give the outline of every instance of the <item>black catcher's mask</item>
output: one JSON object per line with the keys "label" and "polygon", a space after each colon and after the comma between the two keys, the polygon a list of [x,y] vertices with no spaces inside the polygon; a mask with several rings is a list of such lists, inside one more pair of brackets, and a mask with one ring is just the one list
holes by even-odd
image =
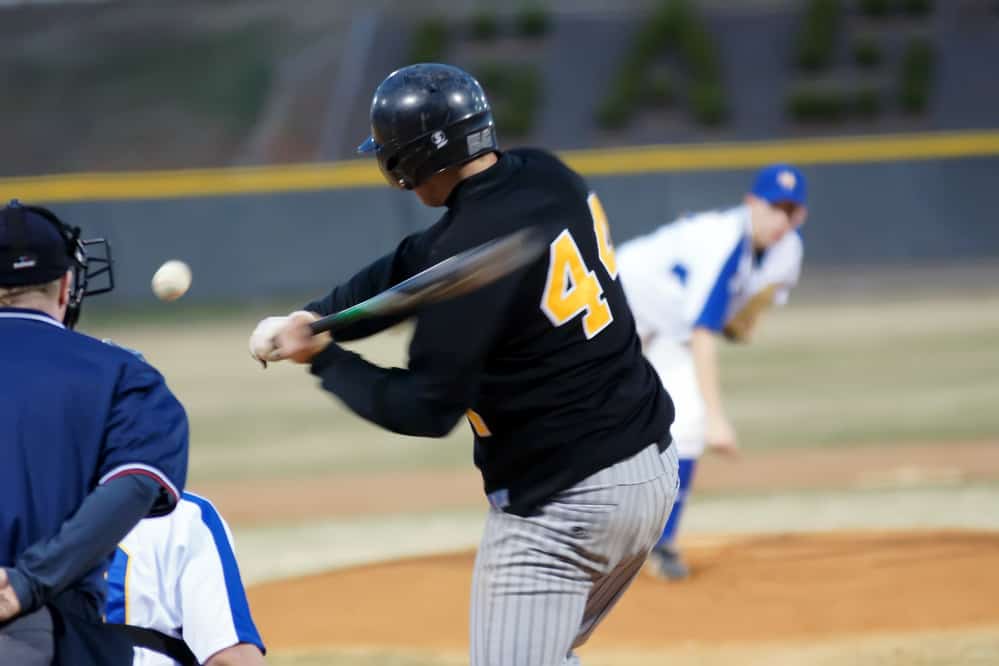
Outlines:
{"label": "black catcher's mask", "polygon": [[[114,285],[110,246],[105,239],[80,240],[80,227],[67,225],[48,209],[38,206],[24,205],[13,199],[0,212],[0,287],[14,287],[43,284],[57,279],[70,269],[73,276],[64,323],[70,329],[78,322],[83,298],[111,291]],[[100,285],[93,282],[101,277]]]}

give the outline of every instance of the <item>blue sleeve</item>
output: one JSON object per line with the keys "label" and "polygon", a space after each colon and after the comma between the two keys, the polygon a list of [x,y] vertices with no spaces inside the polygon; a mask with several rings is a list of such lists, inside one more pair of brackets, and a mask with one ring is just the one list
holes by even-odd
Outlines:
{"label": "blue sleeve", "polygon": [[694,327],[701,327],[720,333],[724,328],[725,318],[731,298],[730,283],[736,273],[743,251],[743,245],[747,239],[742,239],[735,247],[725,262],[712,287],[700,313],[694,322]]}
{"label": "blue sleeve", "polygon": [[75,513],[62,524],[58,533],[50,539],[33,544],[22,553],[11,572],[11,580],[24,612],[29,612],[50,601],[57,595],[104,561],[120,541],[149,511],[160,489],[150,478],[139,476],[123,478],[101,485],[88,495]]}
{"label": "blue sleeve", "polygon": [[105,441],[99,468],[100,484],[125,475],[142,475],[153,479],[160,486],[160,493],[149,516],[162,515],[171,512],[186,481],[188,449],[188,423],[185,409],[167,387],[161,374],[148,364],[135,357],[130,356],[119,377],[105,431]]}
{"label": "blue sleeve", "polygon": [[[239,642],[255,645],[266,655],[266,648],[252,617],[237,561],[224,522],[211,502],[200,496],[190,493],[184,493],[184,498],[196,504],[200,509],[202,521],[210,533],[221,565],[232,626]],[[198,640],[193,640],[192,647],[197,654],[196,644]],[[187,619],[187,611],[185,610],[185,622]]]}

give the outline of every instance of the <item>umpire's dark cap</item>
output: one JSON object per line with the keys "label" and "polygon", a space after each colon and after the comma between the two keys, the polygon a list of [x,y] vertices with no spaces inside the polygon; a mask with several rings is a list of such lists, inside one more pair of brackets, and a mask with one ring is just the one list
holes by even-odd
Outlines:
{"label": "umpire's dark cap", "polygon": [[53,281],[70,269],[71,261],[67,239],[61,232],[58,224],[33,208],[13,200],[0,211],[0,287],[10,287],[42,284]]}

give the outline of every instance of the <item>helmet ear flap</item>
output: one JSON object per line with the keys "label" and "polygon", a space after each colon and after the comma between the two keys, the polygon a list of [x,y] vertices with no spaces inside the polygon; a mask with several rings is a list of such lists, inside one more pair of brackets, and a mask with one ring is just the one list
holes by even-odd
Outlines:
{"label": "helmet ear flap", "polygon": [[390,184],[409,190],[420,185],[433,176],[449,168],[462,165],[482,155],[498,149],[491,113],[471,117],[442,129],[434,130],[406,145],[379,155],[380,166]]}
{"label": "helmet ear flap", "polygon": [[403,152],[398,149],[391,150],[391,153],[384,152],[385,148],[380,148],[378,156],[379,169],[389,184],[400,189],[412,189],[413,186],[406,177],[404,172],[399,168],[404,156]]}

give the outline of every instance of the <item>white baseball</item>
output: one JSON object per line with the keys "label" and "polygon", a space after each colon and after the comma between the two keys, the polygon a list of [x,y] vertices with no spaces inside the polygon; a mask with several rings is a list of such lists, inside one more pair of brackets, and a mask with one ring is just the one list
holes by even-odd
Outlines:
{"label": "white baseball", "polygon": [[152,278],[151,284],[154,294],[160,299],[166,301],[173,301],[184,295],[191,285],[192,275],[190,268],[185,262],[178,260],[168,260],[155,273]]}

